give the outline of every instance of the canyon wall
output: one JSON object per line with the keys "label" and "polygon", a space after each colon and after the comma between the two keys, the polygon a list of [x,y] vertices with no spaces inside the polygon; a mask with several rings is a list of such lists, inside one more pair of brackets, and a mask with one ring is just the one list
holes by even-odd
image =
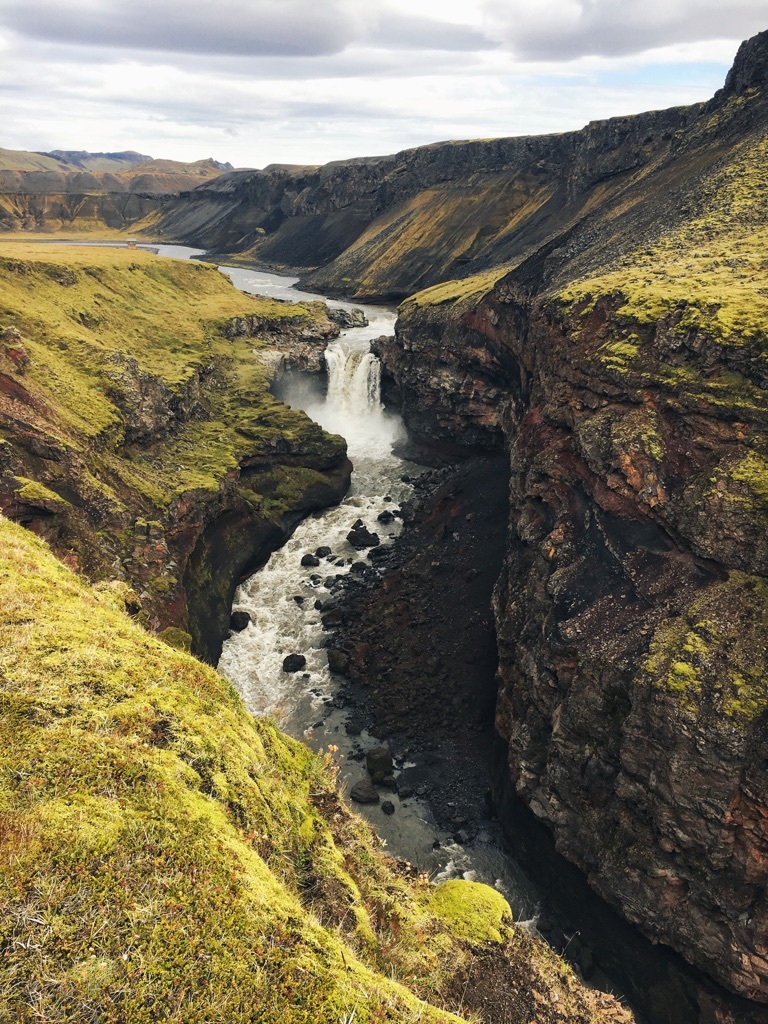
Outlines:
{"label": "canyon wall", "polygon": [[0,232],[19,233],[33,232],[50,233],[65,231],[78,233],[126,230],[142,222],[148,226],[161,209],[185,190],[189,190],[220,173],[223,168],[211,159],[191,163],[157,160],[138,154],[97,154],[79,153],[39,154],[0,149]]}
{"label": "canyon wall", "polygon": [[593,888],[654,940],[668,944],[731,991],[761,1003],[768,1002],[768,686],[768,485],[765,262],[768,125],[764,92],[768,33],[744,45],[725,86],[676,149],[640,181],[627,182],[587,221],[581,220],[489,283],[486,276],[433,287],[403,304],[395,340],[380,343],[382,359],[414,435],[427,443],[440,439],[509,450],[511,471],[509,549],[494,601],[500,657],[496,728],[508,747],[508,783],[555,836],[557,848],[582,869]]}

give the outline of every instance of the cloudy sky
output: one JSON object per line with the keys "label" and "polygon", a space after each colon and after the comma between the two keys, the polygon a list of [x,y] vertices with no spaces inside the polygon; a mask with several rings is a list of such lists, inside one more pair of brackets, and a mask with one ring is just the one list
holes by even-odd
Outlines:
{"label": "cloudy sky", "polygon": [[18,149],[137,150],[158,157],[192,160],[209,156],[241,166],[261,167],[273,162],[312,163],[389,152],[434,141],[562,131],[580,127],[592,119],[704,100],[720,87],[740,41],[768,27],[767,0],[204,0],[0,0],[0,146]]}

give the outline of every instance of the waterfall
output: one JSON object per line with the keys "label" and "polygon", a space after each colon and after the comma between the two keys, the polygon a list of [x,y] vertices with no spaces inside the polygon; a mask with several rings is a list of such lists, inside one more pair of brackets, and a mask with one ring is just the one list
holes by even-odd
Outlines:
{"label": "waterfall", "polygon": [[340,434],[347,439],[350,454],[356,470],[357,490],[370,470],[392,469],[391,459],[392,443],[402,434],[402,424],[399,418],[386,412],[381,401],[381,361],[369,351],[370,337],[363,339],[350,338],[351,331],[344,336],[327,347],[325,356],[328,378],[325,398],[302,406],[308,414],[330,432]]}
{"label": "waterfall", "polygon": [[381,363],[371,352],[356,348],[350,348],[339,341],[327,347],[325,355],[328,372],[328,386],[326,404],[338,412],[351,416],[378,414],[382,412],[380,391],[381,375]]}

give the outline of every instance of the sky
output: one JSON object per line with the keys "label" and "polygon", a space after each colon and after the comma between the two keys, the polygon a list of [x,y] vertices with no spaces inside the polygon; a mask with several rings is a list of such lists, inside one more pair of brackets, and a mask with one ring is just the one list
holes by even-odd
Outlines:
{"label": "sky", "polygon": [[0,147],[30,150],[138,151],[159,158],[193,160],[209,157],[241,167],[262,167],[272,163],[309,164],[388,153],[437,141],[558,132],[580,128],[591,120],[706,100],[721,86],[741,40],[768,27],[768,0],[203,0],[0,0]]}

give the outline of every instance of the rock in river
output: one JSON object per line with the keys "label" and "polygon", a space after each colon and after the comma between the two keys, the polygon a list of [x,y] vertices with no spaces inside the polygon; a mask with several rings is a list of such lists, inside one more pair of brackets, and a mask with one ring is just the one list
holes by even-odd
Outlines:
{"label": "rock in river", "polygon": [[364,779],[355,784],[352,788],[350,794],[351,798],[356,802],[366,804],[370,803],[374,804],[379,802],[379,795],[371,781],[367,779]]}
{"label": "rock in river", "polygon": [[299,654],[290,654],[283,661],[283,671],[290,673],[298,672],[305,668],[306,664],[306,656]]}

